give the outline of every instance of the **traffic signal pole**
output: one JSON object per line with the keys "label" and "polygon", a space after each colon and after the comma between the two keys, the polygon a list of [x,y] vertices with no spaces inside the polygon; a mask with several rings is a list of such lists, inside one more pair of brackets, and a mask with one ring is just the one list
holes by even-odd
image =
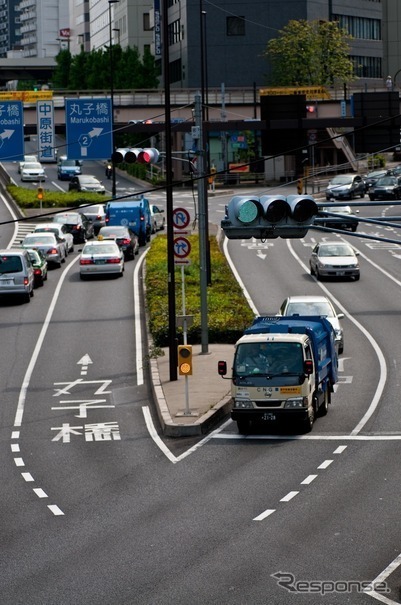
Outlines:
{"label": "traffic signal pole", "polygon": [[207,202],[207,193],[205,179],[205,155],[203,133],[201,103],[201,96],[199,92],[195,94],[195,109],[194,113],[195,123],[199,130],[198,149],[199,153],[197,161],[197,165],[199,176],[197,183],[198,193],[199,234],[199,252],[200,274],[200,302],[201,324],[201,354],[208,354],[208,312],[207,295],[208,277],[207,254],[208,245]]}

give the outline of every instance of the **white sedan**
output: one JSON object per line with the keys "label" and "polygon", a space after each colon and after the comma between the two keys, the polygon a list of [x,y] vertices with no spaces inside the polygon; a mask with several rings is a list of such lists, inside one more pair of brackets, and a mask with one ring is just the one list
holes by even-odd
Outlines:
{"label": "white sedan", "polygon": [[152,230],[152,234],[159,230],[164,230],[165,226],[165,222],[164,209],[160,208],[155,205],[150,205],[151,214]]}
{"label": "white sedan", "polygon": [[117,244],[113,241],[93,241],[86,243],[82,251],[79,262],[80,266],[80,278],[83,280],[92,275],[96,275],[107,274],[122,277],[124,270],[124,256],[123,252]]}
{"label": "white sedan", "polygon": [[38,161],[38,159],[36,155],[25,155],[23,160],[19,162],[18,169],[18,173],[20,174],[23,167],[25,163],[33,163],[31,162],[37,163]]}
{"label": "white sedan", "polygon": [[45,171],[40,162],[25,162],[21,169],[21,181],[46,181],[46,176]]}

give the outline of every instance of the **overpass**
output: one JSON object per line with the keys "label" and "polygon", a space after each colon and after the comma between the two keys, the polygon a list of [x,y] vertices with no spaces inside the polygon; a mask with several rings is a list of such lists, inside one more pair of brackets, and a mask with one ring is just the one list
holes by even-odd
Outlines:
{"label": "overpass", "polygon": [[55,57],[43,58],[22,58],[5,58],[0,59],[0,88],[4,89],[8,81],[19,80],[32,80],[33,82],[46,83],[51,82],[56,65]]}

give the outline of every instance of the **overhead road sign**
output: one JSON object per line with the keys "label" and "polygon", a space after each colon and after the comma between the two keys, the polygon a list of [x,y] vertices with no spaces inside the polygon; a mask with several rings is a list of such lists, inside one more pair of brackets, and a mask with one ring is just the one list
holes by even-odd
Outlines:
{"label": "overhead road sign", "polygon": [[111,102],[110,98],[99,98],[95,99],[65,99],[65,106],[67,154],[69,159],[83,160],[87,159],[92,160],[103,160],[111,157],[113,148],[112,137],[112,130],[113,126]]}
{"label": "overhead road sign", "polygon": [[56,161],[55,152],[55,133],[54,112],[53,101],[37,101],[37,122],[38,144],[38,158],[40,162],[52,162]]}
{"label": "overhead road sign", "polygon": [[19,161],[23,160],[24,154],[24,132],[23,105],[21,101],[8,101],[0,102],[0,160],[7,161]]}

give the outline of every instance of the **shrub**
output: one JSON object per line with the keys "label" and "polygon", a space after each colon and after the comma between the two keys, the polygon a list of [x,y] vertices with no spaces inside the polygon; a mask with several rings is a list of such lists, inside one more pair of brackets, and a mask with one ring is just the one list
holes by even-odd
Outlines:
{"label": "shrub", "polygon": [[95,193],[69,192],[53,191],[44,189],[44,195],[41,203],[37,196],[37,190],[20,187],[13,185],[8,185],[7,189],[20,208],[34,208],[75,207],[85,203],[105,203],[107,196],[101,194]]}
{"label": "shrub", "polygon": [[[226,260],[219,248],[215,238],[210,238],[211,284],[207,290],[209,343],[234,343],[242,334],[244,329],[252,323],[254,315],[249,306],[238,283],[234,277]],[[167,270],[167,235],[158,235],[152,242],[146,258],[146,273],[145,277],[146,297],[149,320],[149,328],[156,347],[166,347],[169,343],[168,275]],[[191,264],[185,268],[185,295],[186,315],[193,315],[193,324],[187,329],[188,343],[199,344],[201,339],[200,287],[199,258],[199,236],[193,235],[188,238],[191,244]],[[181,268],[176,268],[175,275],[176,315],[182,314]],[[177,328],[177,341],[182,343],[183,337],[182,328]]]}

